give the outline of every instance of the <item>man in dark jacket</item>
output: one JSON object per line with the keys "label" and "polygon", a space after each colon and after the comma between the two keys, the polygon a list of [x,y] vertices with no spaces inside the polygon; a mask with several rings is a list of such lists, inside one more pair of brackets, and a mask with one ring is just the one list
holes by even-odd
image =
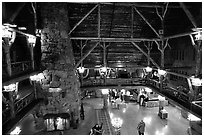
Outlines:
{"label": "man in dark jacket", "polygon": [[137,128],[139,135],[144,135],[145,128],[145,124],[142,119],[141,121],[138,125]]}

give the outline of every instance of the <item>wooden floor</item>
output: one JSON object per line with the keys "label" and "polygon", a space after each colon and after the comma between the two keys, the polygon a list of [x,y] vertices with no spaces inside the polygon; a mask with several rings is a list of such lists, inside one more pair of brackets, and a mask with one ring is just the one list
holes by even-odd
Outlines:
{"label": "wooden floor", "polygon": [[[123,104],[121,108],[119,109],[112,108],[108,102],[108,106],[107,115],[109,115],[111,120],[112,119],[116,117],[120,118],[124,121],[123,122],[121,130],[121,135],[138,135],[136,127],[140,120],[143,119],[146,124],[145,136],[146,135],[187,135],[187,129],[189,126],[189,121],[181,116],[180,110],[176,107],[174,107],[170,105],[164,108],[168,111],[168,118],[165,120],[160,119],[158,115],[158,107],[148,108],[139,106],[137,103],[127,103]],[[87,135],[91,128],[92,127],[96,124],[98,120],[95,109],[100,109],[102,105],[103,104],[102,99],[98,98],[99,99],[87,99],[83,102],[85,102],[84,109],[85,107],[85,120],[81,121],[79,127],[75,129],[70,128],[70,129],[61,133],[55,132],[57,133],[51,132],[38,132],[44,127],[37,127],[39,128],[34,127],[34,123],[32,115],[29,115],[17,125],[15,125],[21,127],[21,135],[25,135],[25,134],[29,135],[36,134],[41,135],[39,134],[51,135],[58,134],[58,135],[62,134],[67,135]],[[31,125],[25,125],[25,122]],[[110,126],[111,126],[111,122],[109,121],[110,122]],[[104,126],[106,125],[105,123]],[[27,128],[30,127],[29,129]]]}
{"label": "wooden floor", "polygon": [[122,119],[123,123],[121,129],[121,135],[138,135],[137,130],[137,125],[140,121],[142,118],[146,125],[145,131],[145,135],[187,135],[187,129],[189,126],[189,121],[181,116],[180,110],[177,108],[170,105],[165,107],[168,113],[168,118],[166,119],[161,119],[158,115],[158,107],[148,108],[140,106],[136,103],[126,103],[122,105],[122,106],[119,110],[111,107],[110,106],[108,111],[111,118],[111,119],[115,118],[119,118]]}

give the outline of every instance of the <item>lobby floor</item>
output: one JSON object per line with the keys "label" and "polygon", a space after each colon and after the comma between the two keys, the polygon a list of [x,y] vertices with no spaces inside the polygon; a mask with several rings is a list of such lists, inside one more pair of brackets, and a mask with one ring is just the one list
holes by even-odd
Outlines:
{"label": "lobby floor", "polygon": [[[111,107],[110,103],[108,103],[108,107],[107,114],[109,114],[110,118],[110,120],[114,118],[121,118],[123,122],[121,130],[121,135],[138,135],[137,130],[137,125],[140,121],[142,118],[146,124],[145,136],[146,135],[188,135],[187,130],[189,126],[189,121],[181,116],[181,112],[178,108],[171,105],[165,107],[168,113],[168,118],[166,119],[162,119],[157,115],[158,111],[158,107],[147,108],[145,107],[140,106],[136,103],[125,103],[121,105],[120,109],[116,109]],[[85,120],[82,120],[79,125],[77,129],[74,129],[70,128],[69,130],[61,132],[40,132],[40,129],[44,128],[43,127],[43,125],[38,125],[41,127],[35,127],[34,129],[34,122],[33,118],[31,114],[26,117],[20,123],[15,126],[20,126],[22,131],[21,131],[20,135],[25,135],[25,134],[29,135],[33,134],[42,135],[42,134],[47,135],[61,135],[59,134],[68,135],[87,135],[91,128],[92,127],[97,123],[98,119],[97,117],[98,115],[96,110],[100,110],[101,107],[103,103],[102,99],[98,98],[96,99],[92,98],[94,99],[88,99],[84,100],[85,116]],[[104,127],[104,129],[108,129],[106,128]],[[26,125],[25,123],[26,120]],[[27,128],[30,127],[29,129]]]}
{"label": "lobby floor", "polygon": [[122,119],[123,123],[121,129],[121,135],[138,135],[137,130],[137,126],[142,118],[146,125],[145,131],[145,135],[188,135],[187,130],[189,126],[189,121],[181,116],[181,114],[180,110],[176,107],[174,107],[171,105],[165,107],[168,113],[168,118],[166,119],[161,119],[158,115],[158,107],[154,107],[150,108],[140,106],[136,103],[126,103],[128,104],[123,104],[121,108],[119,109],[120,110],[109,107],[108,111],[111,119],[115,118],[119,118]]}

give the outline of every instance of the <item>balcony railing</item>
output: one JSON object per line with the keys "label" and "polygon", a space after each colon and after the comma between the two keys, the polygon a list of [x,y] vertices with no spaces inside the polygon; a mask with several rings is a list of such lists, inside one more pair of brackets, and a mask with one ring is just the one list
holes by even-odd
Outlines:
{"label": "balcony railing", "polygon": [[11,65],[12,75],[16,75],[21,73],[32,69],[32,62],[30,61],[22,61],[24,62],[19,62],[11,63]]}
{"label": "balcony railing", "polygon": [[35,98],[34,92],[32,92],[26,96],[18,101],[16,102],[15,103],[15,108],[14,106],[15,112],[16,113],[18,113],[19,112],[34,100]]}
{"label": "balcony railing", "polygon": [[11,110],[8,106],[6,109],[2,110],[2,124],[6,123],[7,121],[11,119]]}
{"label": "balcony railing", "polygon": [[[31,92],[31,93],[22,98],[14,103],[14,112],[15,114],[19,113],[22,109],[29,105],[31,102],[35,100],[34,92]],[[6,108],[2,110],[2,118],[3,124],[10,120],[12,118],[11,115],[11,109],[8,105]]]}
{"label": "balcony railing", "polygon": [[173,79],[170,77],[177,74],[173,74],[171,75],[167,75],[167,79],[166,80],[162,82],[162,87],[160,87],[161,85],[159,79],[145,78],[107,78],[104,80],[105,79],[95,78],[91,78],[83,80],[81,88],[98,88],[106,86],[106,87],[111,86],[116,86],[114,87],[121,86],[133,86],[142,85],[151,87],[156,89],[157,92],[168,98],[172,101],[173,101],[185,109],[195,114],[196,116],[201,117],[202,115],[202,107],[200,104],[202,103],[192,103],[192,95],[187,81],[187,77],[183,76],[176,76],[176,78],[173,77]]}
{"label": "balcony railing", "polygon": [[94,79],[96,78],[91,78],[83,80],[82,85],[82,86],[86,87],[84,86],[103,86],[107,85],[112,86],[122,85],[126,85],[126,86],[135,84],[139,81],[142,80],[142,79],[138,77],[139,78],[110,78],[102,79],[98,78]]}
{"label": "balcony railing", "polygon": [[20,62],[17,62],[11,63],[11,75],[10,77],[7,69],[7,65],[3,64],[2,67],[2,75],[3,81],[7,80],[14,77],[18,76],[24,73],[26,73],[32,70],[32,62],[30,61],[24,61]]}

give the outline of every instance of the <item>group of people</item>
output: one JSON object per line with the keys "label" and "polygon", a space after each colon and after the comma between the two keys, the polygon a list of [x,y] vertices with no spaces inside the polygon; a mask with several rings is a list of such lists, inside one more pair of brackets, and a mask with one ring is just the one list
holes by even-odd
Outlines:
{"label": "group of people", "polygon": [[[102,130],[103,122],[101,125],[97,124],[93,127],[92,128],[89,134],[90,135],[102,135],[103,133],[103,128]],[[143,120],[141,120],[138,125],[137,128],[139,136],[140,135],[144,135],[145,129],[145,124]]]}
{"label": "group of people", "polygon": [[101,125],[97,124],[93,127],[92,128],[89,134],[90,135],[102,135],[103,133],[103,128],[102,130],[103,122]]}

